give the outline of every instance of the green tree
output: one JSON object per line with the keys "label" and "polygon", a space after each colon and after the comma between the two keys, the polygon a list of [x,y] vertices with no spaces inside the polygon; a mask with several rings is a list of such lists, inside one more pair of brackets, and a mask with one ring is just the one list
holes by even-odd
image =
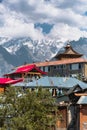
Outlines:
{"label": "green tree", "polygon": [[52,127],[50,126],[54,126],[57,118],[57,106],[55,102],[55,100],[51,95],[49,91],[47,89],[37,88],[37,91],[30,91],[30,89],[26,89],[24,92],[21,88],[12,87],[8,87],[5,92],[5,93],[0,95],[0,118],[1,130],[7,130],[5,129],[16,130],[50,130],[48,129]]}

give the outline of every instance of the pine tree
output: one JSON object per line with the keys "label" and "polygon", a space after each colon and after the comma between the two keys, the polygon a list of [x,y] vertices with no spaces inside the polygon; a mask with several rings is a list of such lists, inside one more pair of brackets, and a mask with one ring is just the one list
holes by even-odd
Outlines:
{"label": "pine tree", "polygon": [[12,87],[8,87],[5,92],[5,93],[0,95],[0,124],[1,130],[7,130],[5,129],[12,130],[49,130],[53,125],[54,127],[57,117],[57,113],[56,115],[57,110],[57,106],[55,102],[55,100],[51,95],[49,91],[47,89],[37,88],[37,91],[30,91],[30,89],[23,90],[22,88]]}

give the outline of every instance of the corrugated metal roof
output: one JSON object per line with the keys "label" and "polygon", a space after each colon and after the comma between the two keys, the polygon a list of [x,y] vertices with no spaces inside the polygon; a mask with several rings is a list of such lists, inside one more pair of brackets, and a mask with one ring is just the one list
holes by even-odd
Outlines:
{"label": "corrugated metal roof", "polygon": [[87,96],[81,96],[77,103],[78,104],[87,104]]}
{"label": "corrugated metal roof", "polygon": [[34,87],[41,86],[46,88],[47,87],[51,88],[50,87],[66,88],[68,89],[78,84],[80,87],[84,89],[87,88],[87,84],[75,78],[69,77],[50,77],[46,76],[44,77],[43,77],[37,80],[35,80],[32,82],[23,82],[13,85],[16,86],[21,86],[30,87]]}

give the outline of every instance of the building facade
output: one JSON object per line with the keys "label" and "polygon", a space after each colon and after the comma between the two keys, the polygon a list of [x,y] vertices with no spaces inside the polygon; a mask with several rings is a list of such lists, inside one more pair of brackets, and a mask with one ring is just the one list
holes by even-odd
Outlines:
{"label": "building facade", "polygon": [[84,59],[82,54],[79,53],[74,50],[73,49],[70,44],[67,44],[62,52],[60,52],[51,60],[53,61],[48,61],[35,63],[36,65],[37,66],[43,71],[47,72],[49,76],[56,76],[71,77],[76,77],[85,81],[87,80],[87,59]]}
{"label": "building facade", "polygon": [[44,72],[37,67],[35,67],[37,66],[33,64],[31,65],[23,65],[16,68],[14,70],[7,74],[4,74],[4,77],[0,78],[0,93],[4,92],[6,89],[6,87],[10,87],[8,86],[15,84],[19,82],[24,82],[22,81],[26,82],[30,82],[36,79],[39,79],[42,75],[46,75],[48,73]]}
{"label": "building facade", "polygon": [[56,127],[56,130],[87,130],[87,88],[83,90],[80,86],[76,85],[76,87],[72,87],[75,89],[71,89],[71,91],[68,95],[64,95],[60,97],[57,98],[57,100],[59,107],[58,106],[59,110],[59,113],[61,113],[61,117],[62,118],[58,119]]}

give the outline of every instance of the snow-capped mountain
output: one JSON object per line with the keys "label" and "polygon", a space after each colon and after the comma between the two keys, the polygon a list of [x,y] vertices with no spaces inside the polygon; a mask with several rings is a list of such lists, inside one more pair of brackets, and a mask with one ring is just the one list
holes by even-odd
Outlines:
{"label": "snow-capped mountain", "polygon": [[[13,68],[16,66],[18,66],[24,64],[25,62],[30,63],[41,61],[49,60],[57,54],[55,53],[59,53],[58,52],[66,43],[61,40],[62,39],[45,40],[34,40],[34,41],[30,38],[29,37],[19,38],[7,38],[3,37],[3,39],[1,36],[0,41],[0,76],[4,74],[9,72]],[[87,44],[87,39],[85,38],[81,38],[77,41],[72,41],[71,43],[75,50],[79,51],[87,56],[87,50],[86,52]]]}
{"label": "snow-capped mountain", "polygon": [[[8,38],[0,38],[0,45],[2,45],[2,47],[6,49],[11,55],[16,55],[14,56],[20,57],[20,56],[25,54],[27,56],[25,57],[30,56],[32,56],[28,59],[31,59],[36,62],[37,61],[42,61],[47,59],[49,60],[64,46],[66,46],[64,45],[68,43],[66,42],[61,41],[61,39],[45,40],[46,39],[42,40],[32,40],[31,38],[27,37],[23,37],[21,38],[12,38],[14,39]],[[87,48],[87,38],[81,38],[77,41],[71,41],[70,43],[75,50],[81,52],[79,53],[84,53],[82,54],[87,55],[86,46]],[[31,60],[27,61],[27,59],[25,59],[26,62],[30,62],[32,61]]]}
{"label": "snow-capped mountain", "polygon": [[[27,55],[32,57],[30,58],[34,61],[42,61],[48,59],[49,59],[56,54],[56,53],[59,49],[60,48],[64,45],[64,43],[58,40],[48,41],[50,40],[39,40],[41,41],[35,40],[33,42],[33,40],[27,37],[25,38],[20,38],[8,39],[10,40],[6,39],[5,42],[2,43],[3,40],[0,40],[1,41],[0,43],[10,54],[18,56],[22,55],[27,52]],[[28,62],[30,61],[25,61]]]}

